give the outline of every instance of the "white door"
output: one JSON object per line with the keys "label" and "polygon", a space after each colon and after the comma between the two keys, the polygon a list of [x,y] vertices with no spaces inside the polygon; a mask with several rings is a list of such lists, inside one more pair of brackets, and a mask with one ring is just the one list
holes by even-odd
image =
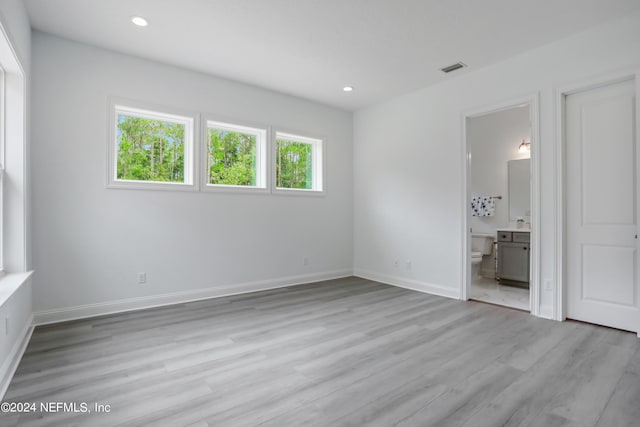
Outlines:
{"label": "white door", "polygon": [[638,276],[638,194],[635,85],[634,79],[566,96],[567,219],[567,317],[640,333],[640,316]]}

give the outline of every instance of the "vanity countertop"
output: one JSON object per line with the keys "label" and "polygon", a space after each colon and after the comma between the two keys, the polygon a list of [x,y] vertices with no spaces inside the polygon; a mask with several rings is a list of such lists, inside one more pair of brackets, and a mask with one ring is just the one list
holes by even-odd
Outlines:
{"label": "vanity countertop", "polygon": [[505,228],[500,228],[495,231],[500,232],[531,232],[531,229],[529,228],[523,228],[507,227],[503,227]]}

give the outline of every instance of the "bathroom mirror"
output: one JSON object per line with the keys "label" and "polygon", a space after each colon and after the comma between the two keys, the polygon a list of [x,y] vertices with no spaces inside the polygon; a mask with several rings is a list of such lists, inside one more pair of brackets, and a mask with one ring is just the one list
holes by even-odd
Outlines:
{"label": "bathroom mirror", "polygon": [[531,193],[530,182],[530,159],[518,159],[508,161],[508,196],[509,218],[509,222],[516,222],[519,217],[523,218],[526,222],[530,222],[530,197]]}

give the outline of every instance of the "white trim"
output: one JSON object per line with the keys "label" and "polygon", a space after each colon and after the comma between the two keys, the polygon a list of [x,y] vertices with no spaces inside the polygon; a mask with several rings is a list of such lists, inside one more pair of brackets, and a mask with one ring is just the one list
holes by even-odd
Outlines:
{"label": "white trim", "polygon": [[305,284],[322,281],[348,277],[352,275],[352,269],[339,270],[285,277],[274,279],[241,283],[219,287],[215,287],[127,299],[38,312],[34,313],[34,325],[42,325],[117,313],[151,308],[194,301],[268,290]]}
{"label": "white trim", "polygon": [[471,280],[471,263],[469,254],[471,253],[471,240],[468,238],[471,233],[471,216],[468,206],[470,202],[469,181],[469,168],[471,159],[471,155],[467,138],[466,123],[467,117],[474,113],[470,112],[461,114],[461,118],[462,138],[461,142],[462,158],[462,165],[461,169],[462,177],[462,201],[461,205],[462,215],[461,246],[461,266],[460,299],[465,301],[469,299],[468,290],[468,285]]}
{"label": "white trim", "polygon": [[[199,141],[199,114],[195,112],[116,97],[110,97],[108,104],[108,130],[106,169],[106,188],[113,189],[158,190],[193,191],[197,191],[199,182],[197,178],[199,165],[198,159],[199,155],[198,145]],[[185,136],[184,183],[128,180],[121,180],[116,178],[117,170],[117,116],[120,112],[130,116],[166,121],[185,125]]]}
{"label": "white trim", "polygon": [[[554,158],[555,203],[554,210],[555,221],[554,240],[555,257],[554,261],[555,273],[555,278],[553,286],[553,307],[552,316],[554,320],[562,321],[566,319],[566,231],[565,227],[566,217],[565,187],[566,183],[566,165],[565,104],[567,96],[576,93],[629,80],[635,78],[636,94],[636,123],[640,123],[640,112],[638,107],[640,103],[640,69],[632,68],[599,75],[586,79],[562,85],[554,89],[555,141],[556,148]],[[637,131],[636,139],[640,141],[640,136]]]}
{"label": "white trim", "polygon": [[[271,133],[271,168],[272,194],[302,196],[322,196],[326,194],[326,137],[313,134],[309,132],[301,132],[273,126]],[[278,135],[282,135],[282,139],[305,143],[312,145],[312,159],[313,163],[312,168],[312,189],[298,189],[282,188],[277,186],[277,180],[276,176],[277,172],[277,143]]]}
{"label": "white trim", "polygon": [[3,164],[4,156],[4,131],[5,127],[4,118],[4,72],[0,69],[0,94],[0,129],[2,129],[0,136],[0,277],[4,272],[4,256],[5,235],[4,218],[5,216],[4,211],[5,175],[4,162]]}
{"label": "white trim", "polygon": [[33,273],[33,271],[28,272],[8,274],[5,272],[0,273],[0,307],[2,307],[21,286],[27,282],[30,277]]}
{"label": "white trim", "polygon": [[506,101],[469,110],[461,114],[462,138],[462,181],[463,185],[462,198],[462,219],[461,272],[460,299],[468,300],[471,279],[470,254],[470,241],[469,237],[471,219],[468,204],[470,197],[468,172],[470,156],[470,149],[467,139],[467,119],[506,110],[520,106],[528,105],[530,114],[531,142],[531,216],[532,220],[530,250],[530,311],[532,315],[540,316],[540,198],[540,142],[539,92],[516,98]]}
{"label": "white trim", "polygon": [[553,311],[553,307],[554,306],[546,304],[548,305],[540,305],[540,308],[538,316],[539,317],[551,320],[555,320],[554,317]]}
{"label": "white trim", "polygon": [[[221,192],[241,194],[270,194],[270,138],[271,134],[269,126],[232,119],[222,119],[218,116],[206,114],[202,115],[200,158],[200,190],[203,192]],[[209,153],[209,140],[208,131],[210,127],[218,129],[223,129],[235,132],[251,134],[256,136],[256,183],[260,185],[252,186],[209,184],[209,167],[208,163]]]}
{"label": "white trim", "polygon": [[564,262],[565,258],[564,247],[564,224],[565,220],[564,215],[564,185],[565,181],[564,172],[565,123],[564,122],[565,108],[564,103],[565,96],[561,89],[557,88],[554,91],[554,97],[555,143],[556,149],[554,153],[554,216],[554,271],[555,275],[552,287],[553,291],[552,316],[554,320],[561,321],[565,320],[564,299],[563,293],[565,280],[564,279]]}
{"label": "white trim", "polygon": [[34,329],[33,322],[33,314],[25,324],[12,349],[0,368],[0,401],[2,401],[21,360],[29,342]]}
{"label": "white trim", "polygon": [[427,283],[404,277],[388,275],[360,269],[355,269],[353,273],[354,276],[394,286],[439,296],[456,299],[460,299],[459,291],[457,289],[436,284]]}
{"label": "white trim", "polygon": [[[13,45],[13,37],[5,24],[6,20],[4,15],[0,12],[0,32],[4,41],[0,44],[0,56],[4,72],[4,109],[1,115],[6,116],[13,110],[13,120],[6,120],[3,127],[4,139],[4,160],[5,179],[10,178],[13,183],[9,192],[5,186],[2,196],[6,199],[7,195],[14,198],[11,205],[5,204],[3,208],[3,223],[7,221],[8,216],[12,222],[11,230],[18,230],[20,236],[11,234],[7,239],[7,227],[3,231],[1,244],[3,245],[3,268],[13,272],[25,271],[28,267],[28,213],[28,195],[27,147],[29,132],[28,122],[29,80],[22,63]],[[8,160],[6,148],[11,144],[16,149],[13,155],[16,159]],[[13,206],[11,214],[7,215],[9,206]],[[5,250],[10,244],[10,251]],[[18,209],[22,210],[16,215]]]}
{"label": "white trim", "polygon": [[5,72],[0,62],[0,131],[0,169],[4,170],[5,154],[6,124],[5,118],[6,104],[5,96],[6,92],[5,79]]}
{"label": "white trim", "polygon": [[10,54],[12,58],[12,63],[4,63],[4,72],[9,73],[18,74],[26,80],[26,73],[19,57],[13,45],[13,38],[9,30],[5,25],[6,20],[4,15],[0,11],[0,31],[7,43],[0,44],[0,57],[5,55]]}
{"label": "white trim", "polygon": [[540,256],[541,246],[541,187],[540,183],[541,175],[541,166],[540,119],[539,93],[537,92],[531,96],[529,107],[531,130],[531,156],[531,211],[534,215],[531,217],[530,252],[530,260],[531,264],[530,273],[530,310],[532,315],[537,316],[541,316],[541,290],[542,288],[540,276],[541,268]]}

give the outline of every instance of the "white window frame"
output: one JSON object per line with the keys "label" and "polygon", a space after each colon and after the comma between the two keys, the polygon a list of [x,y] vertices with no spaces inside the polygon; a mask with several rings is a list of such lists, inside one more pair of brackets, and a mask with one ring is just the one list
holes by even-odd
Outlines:
{"label": "white window frame", "polygon": [[[200,190],[204,192],[235,192],[245,194],[266,194],[270,192],[269,177],[269,145],[268,137],[270,133],[268,128],[270,127],[236,120],[221,120],[212,116],[204,116],[203,120],[202,133],[200,179]],[[234,132],[256,135],[256,186],[250,186],[218,184],[209,184],[209,167],[208,163],[209,153],[209,128],[222,129]]]}
{"label": "white window frame", "polygon": [[[281,129],[272,131],[272,191],[274,194],[293,195],[304,195],[321,196],[326,194],[326,182],[325,178],[326,160],[326,138],[306,132],[292,131]],[[307,189],[282,188],[277,186],[277,139],[282,139],[297,142],[306,143],[312,145],[312,189]]]}
{"label": "white window frame", "polygon": [[6,146],[5,142],[6,134],[6,117],[5,113],[6,109],[5,92],[6,94],[5,79],[5,70],[0,66],[0,277],[5,274],[4,267],[4,254],[5,238],[4,221],[5,215],[4,210],[5,190],[4,192],[5,172],[5,154]]}
{"label": "white window frame", "polygon": [[0,209],[1,215],[0,223],[4,224],[0,241],[2,248],[2,267],[6,275],[24,272],[30,267],[28,260],[29,245],[27,240],[28,208],[28,197],[26,177],[27,160],[26,156],[27,114],[27,89],[24,69],[1,22],[0,23],[0,63],[4,72],[0,100],[0,116],[2,121],[0,133],[0,152],[2,152],[3,176],[4,184],[1,195],[3,205]]}
{"label": "white window frame", "polygon": [[[199,150],[196,150],[198,129],[199,115],[192,112],[169,107],[152,105],[135,101],[119,99],[112,99],[109,108],[109,134],[107,148],[107,188],[149,190],[198,191],[197,168],[198,163],[196,157]],[[181,183],[153,181],[123,180],[117,178],[117,167],[118,145],[117,140],[118,118],[119,114],[155,120],[160,120],[185,125],[185,144],[184,173],[185,181]]]}

